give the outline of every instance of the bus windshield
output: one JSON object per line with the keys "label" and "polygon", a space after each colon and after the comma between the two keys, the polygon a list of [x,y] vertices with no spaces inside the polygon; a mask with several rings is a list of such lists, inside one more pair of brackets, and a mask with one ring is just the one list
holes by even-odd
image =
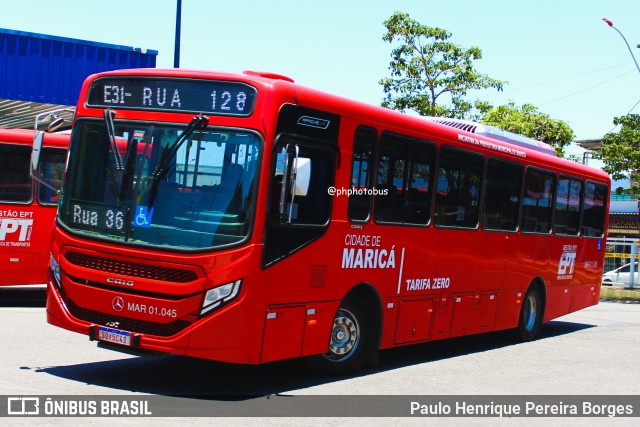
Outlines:
{"label": "bus windshield", "polygon": [[58,214],[60,222],[71,230],[121,242],[185,249],[201,249],[218,247],[239,243],[249,236],[260,153],[260,140],[258,135],[247,130],[215,128],[198,129],[182,134],[188,126],[183,124],[164,125],[136,122],[115,121],[113,128],[107,125],[107,121],[79,120],[75,127],[65,184]]}

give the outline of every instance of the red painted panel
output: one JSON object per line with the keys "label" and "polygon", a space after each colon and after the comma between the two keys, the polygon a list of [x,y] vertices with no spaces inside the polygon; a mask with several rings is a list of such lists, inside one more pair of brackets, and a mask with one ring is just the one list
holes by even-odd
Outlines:
{"label": "red painted panel", "polygon": [[454,297],[454,311],[452,331],[451,336],[459,336],[492,331],[494,326],[497,303],[497,296],[494,292],[487,294],[478,294],[458,296]]}
{"label": "red painted panel", "polygon": [[301,356],[302,343],[306,312],[306,307],[302,306],[301,307],[281,308],[268,309],[266,312],[266,320],[262,351],[261,362],[266,362],[296,357]]}
{"label": "red painted panel", "polygon": [[453,313],[453,306],[454,298],[450,296],[437,299],[433,328],[432,340],[448,338],[451,334],[451,325]]}
{"label": "red painted panel", "polygon": [[418,341],[423,341],[429,339],[430,332],[433,315],[433,300],[423,300],[401,301],[400,304],[395,340],[396,344]]}
{"label": "red painted panel", "polygon": [[304,335],[301,355],[304,356],[324,353],[327,351],[333,322],[338,308],[338,303],[317,303],[307,305],[304,328]]}
{"label": "red painted panel", "polygon": [[571,312],[576,311],[594,304],[597,295],[596,288],[600,289],[599,288],[600,286],[595,284],[591,285],[574,285],[571,294],[571,301],[569,311]]}

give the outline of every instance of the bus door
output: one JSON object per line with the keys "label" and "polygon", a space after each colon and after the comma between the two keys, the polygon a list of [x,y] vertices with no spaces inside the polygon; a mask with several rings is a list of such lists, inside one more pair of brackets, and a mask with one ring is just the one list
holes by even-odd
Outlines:
{"label": "bus door", "polygon": [[[304,302],[335,299],[337,269],[329,266],[336,252],[335,242],[322,237],[329,231],[332,208],[332,200],[328,190],[333,186],[336,168],[339,117],[324,112],[287,105],[281,109],[277,134],[270,165],[267,215],[264,235],[263,264],[267,277],[266,301],[269,308],[266,318],[262,362],[279,358],[301,356],[306,315],[310,312]],[[316,307],[310,313],[321,316],[330,324],[335,314],[332,310],[321,310]],[[327,338],[310,340],[321,344],[320,352],[326,349]]]}

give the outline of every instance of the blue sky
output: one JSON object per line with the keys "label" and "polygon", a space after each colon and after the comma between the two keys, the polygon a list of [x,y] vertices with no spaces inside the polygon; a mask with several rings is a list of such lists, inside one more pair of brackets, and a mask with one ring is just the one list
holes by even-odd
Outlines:
{"label": "blue sky", "polygon": [[[601,20],[606,16],[626,36],[636,57],[640,60],[640,0],[599,1],[591,0],[481,1],[383,0],[326,0],[322,2],[283,0],[183,0],[182,19],[181,67],[237,72],[247,69],[269,71],[288,75],[301,84],[378,105],[384,95],[378,80],[388,75],[391,46],[381,40],[384,30],[382,22],[396,10],[404,11],[421,23],[446,29],[453,34],[453,41],[464,46],[478,45],[484,56],[477,64],[477,70],[494,78],[509,81],[503,93],[489,90],[478,93],[477,97],[497,105],[513,100],[517,104],[532,103],[554,118],[566,121],[574,130],[578,139],[599,138],[613,129],[612,117],[627,114],[640,99],[640,75],[621,37]],[[173,67],[176,0],[58,0],[3,1],[0,27],[5,28],[158,50],[157,66]],[[640,104],[632,112],[640,113]]]}

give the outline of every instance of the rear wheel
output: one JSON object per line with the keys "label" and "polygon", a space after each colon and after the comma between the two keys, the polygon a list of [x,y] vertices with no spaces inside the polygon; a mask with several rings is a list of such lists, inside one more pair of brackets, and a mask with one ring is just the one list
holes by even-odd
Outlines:
{"label": "rear wheel", "polygon": [[361,367],[373,350],[373,324],[371,313],[367,311],[364,303],[359,298],[353,297],[342,303],[335,316],[331,331],[327,352],[321,355],[313,356],[308,359],[310,368],[315,372],[321,375],[340,375],[350,373]]}
{"label": "rear wheel", "polygon": [[521,309],[518,330],[521,340],[526,341],[530,341],[536,338],[539,332],[543,314],[543,305],[542,296],[539,287],[535,285],[531,285],[526,294]]}

